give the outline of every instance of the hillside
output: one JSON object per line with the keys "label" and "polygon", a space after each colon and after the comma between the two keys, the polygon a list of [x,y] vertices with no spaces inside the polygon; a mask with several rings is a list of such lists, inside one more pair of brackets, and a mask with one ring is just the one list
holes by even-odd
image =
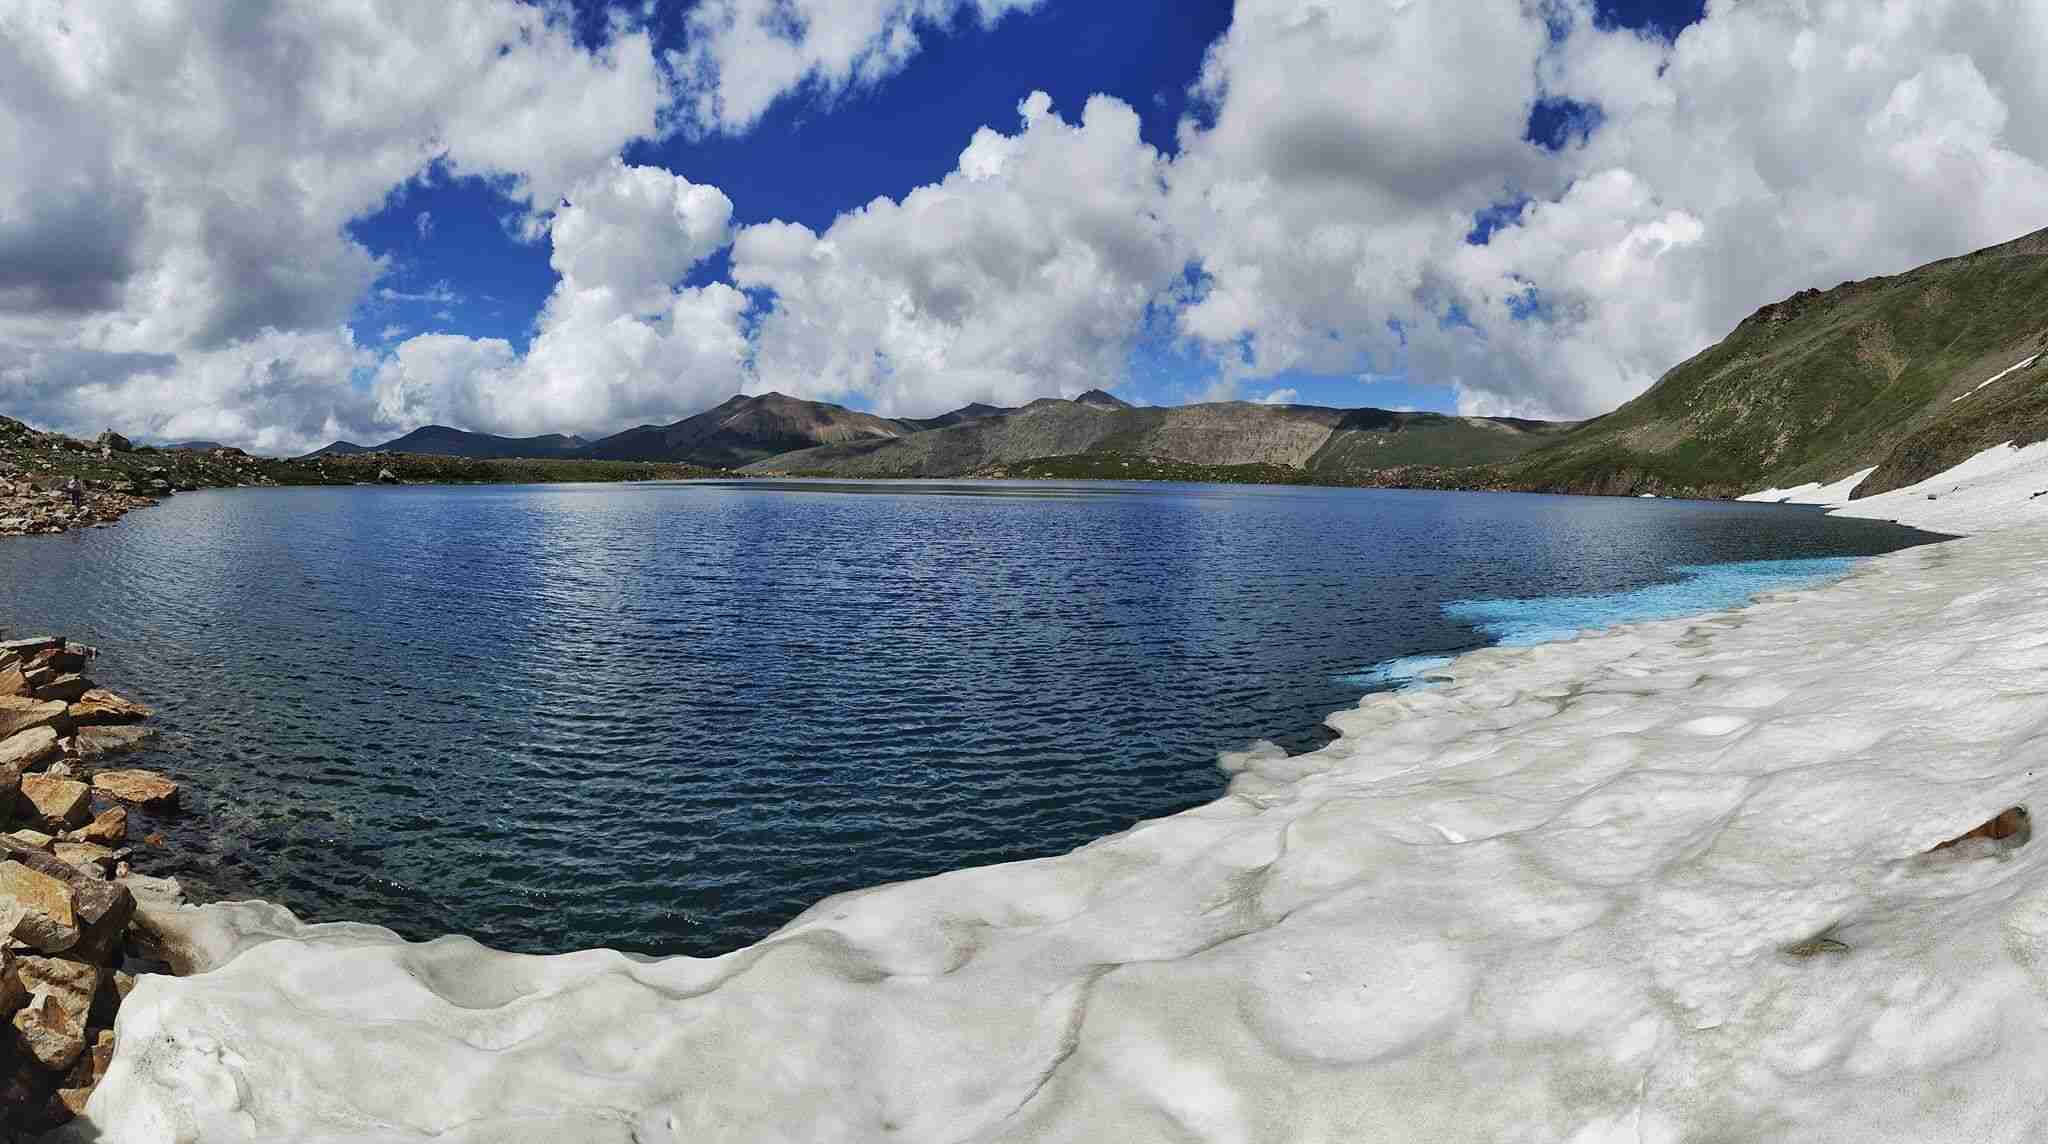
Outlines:
{"label": "hillside", "polygon": [[1498,471],[1498,483],[1517,488],[1586,493],[1730,496],[1756,489],[1832,481],[1875,468],[1856,495],[1869,495],[1912,483],[2004,441],[2026,443],[2048,437],[2048,357],[2048,230],[1903,274],[1806,291],[1757,311],[1718,344],[1674,368],[1641,396]]}
{"label": "hillside", "polygon": [[807,449],[757,461],[742,470],[755,474],[916,477],[962,476],[1033,460],[1100,454],[1204,466],[1279,465],[1327,483],[1371,483],[1373,476],[1412,466],[1478,465],[1512,459],[1554,438],[1569,425],[1507,419],[1467,418],[1437,414],[1228,402],[1169,407],[1133,407],[1097,390],[1074,400],[1042,399],[1017,409],[942,428]]}
{"label": "hillside", "polygon": [[477,458],[557,458],[571,456],[588,444],[583,438],[560,434],[552,434],[523,438],[510,438],[460,430],[446,426],[429,425],[377,446],[363,446],[339,440],[306,456],[310,458],[351,455],[372,452],[390,452],[420,455]]}
{"label": "hillside", "polygon": [[800,400],[776,393],[754,396],[738,395],[714,408],[666,426],[643,425],[600,440],[576,455],[594,459],[673,461],[724,467],[736,466],[784,453],[829,443],[887,441],[920,431],[920,426],[867,414],[832,404]]}

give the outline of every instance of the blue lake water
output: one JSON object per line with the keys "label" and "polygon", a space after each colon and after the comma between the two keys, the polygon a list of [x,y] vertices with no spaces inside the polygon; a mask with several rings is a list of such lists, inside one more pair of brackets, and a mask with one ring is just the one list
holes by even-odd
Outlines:
{"label": "blue lake water", "polygon": [[463,931],[499,947],[547,952],[599,944],[650,952],[720,953],[764,935],[825,894],[982,863],[1050,854],[1220,794],[1216,755],[1264,737],[1299,751],[1327,741],[1321,718],[1375,689],[1427,677],[1448,655],[1496,640],[1528,641],[1580,626],[1729,607],[1760,589],[1839,576],[1855,558],[1926,541],[1929,535],[1781,506],[1596,498],[1194,485],[935,485],[757,483],[235,490],[183,494],[103,531],[0,542],[1,625],[65,633],[103,648],[98,678],[160,708],[165,737],[146,761],[186,780],[186,808],[149,821],[170,843],[137,859],[206,896],[266,896],[313,918],[371,920],[416,937]]}

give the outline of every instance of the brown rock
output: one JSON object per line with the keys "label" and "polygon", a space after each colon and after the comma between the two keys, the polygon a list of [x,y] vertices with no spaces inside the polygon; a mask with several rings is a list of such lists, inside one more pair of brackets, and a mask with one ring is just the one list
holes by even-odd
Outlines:
{"label": "brown rock", "polygon": [[57,732],[52,726],[40,726],[14,734],[0,741],[0,768],[12,767],[21,771],[44,764],[62,753]]}
{"label": "brown rock", "polygon": [[10,652],[22,658],[26,659],[46,650],[64,647],[66,642],[63,637],[40,636],[8,641],[0,641],[0,653]]}
{"label": "brown rock", "polygon": [[27,696],[30,690],[21,662],[17,661],[0,669],[0,695],[15,696]]}
{"label": "brown rock", "polygon": [[106,796],[126,802],[148,805],[174,803],[178,799],[179,787],[176,782],[156,772],[136,769],[99,772],[93,779],[93,788]]}
{"label": "brown rock", "polygon": [[66,879],[11,860],[0,862],[0,920],[8,921],[8,935],[30,947],[48,953],[60,952],[74,947],[81,935],[74,890]]}
{"label": "brown rock", "polygon": [[77,780],[43,774],[23,775],[16,807],[17,815],[27,815],[34,824],[54,832],[82,825],[91,818],[90,801],[92,788]]}
{"label": "brown rock", "polygon": [[97,726],[138,722],[147,718],[153,713],[149,708],[102,688],[95,688],[85,692],[79,699],[71,703],[68,713],[70,720],[79,726]]}
{"label": "brown rock", "polygon": [[21,985],[30,996],[44,994],[53,1000],[67,1019],[82,1030],[87,1026],[103,973],[97,966],[69,958],[26,955],[17,957],[15,971]]}
{"label": "brown rock", "polygon": [[97,877],[104,877],[112,873],[116,864],[128,855],[126,850],[116,850],[91,842],[78,842],[58,841],[53,844],[53,853],[56,858]]}
{"label": "brown rock", "polygon": [[34,685],[34,695],[40,699],[61,701],[67,704],[79,700],[88,692],[97,689],[97,685],[91,680],[79,674],[62,674],[42,683]]}
{"label": "brown rock", "polygon": [[53,667],[46,664],[40,665],[32,664],[24,670],[23,675],[30,688],[32,693],[37,689],[57,679],[61,673]]}
{"label": "brown rock", "polygon": [[124,807],[115,806],[99,814],[81,830],[79,840],[107,845],[117,844],[126,841],[128,813]]}
{"label": "brown rock", "polygon": [[135,900],[128,888],[118,883],[93,878],[48,853],[20,846],[0,836],[0,849],[6,857],[32,870],[67,883],[72,893],[72,900],[80,931],[78,941],[67,952],[67,957],[91,961],[104,961],[118,945],[135,910]]}
{"label": "brown rock", "polygon": [[[105,726],[81,725],[72,738],[68,754],[77,759],[88,761],[128,753],[138,749],[157,735],[155,728],[133,725]],[[74,722],[77,717],[74,710]]]}
{"label": "brown rock", "polygon": [[69,729],[69,717],[66,705],[60,702],[37,700],[29,697],[0,695],[0,738],[5,738],[38,727],[52,727],[61,734]]}
{"label": "brown rock", "polygon": [[5,838],[28,848],[46,851],[50,850],[55,840],[51,835],[39,831],[23,828],[7,833]]}
{"label": "brown rock", "polygon": [[27,1002],[27,992],[20,982],[15,969],[15,956],[5,943],[0,943],[0,1017],[9,1016]]}
{"label": "brown rock", "polygon": [[85,1049],[84,1028],[67,1017],[54,998],[46,994],[30,1001],[12,1016],[16,1047],[47,1071],[60,1071],[69,1067]]}

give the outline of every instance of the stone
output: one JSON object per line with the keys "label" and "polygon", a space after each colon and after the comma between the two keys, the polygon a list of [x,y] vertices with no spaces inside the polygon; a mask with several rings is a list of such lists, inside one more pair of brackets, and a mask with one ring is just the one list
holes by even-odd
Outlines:
{"label": "stone", "polygon": [[26,992],[31,996],[42,994],[52,999],[68,1019],[82,1030],[87,1026],[103,975],[99,966],[72,958],[26,955],[16,958],[15,973]]}
{"label": "stone", "polygon": [[130,724],[126,725],[81,725],[71,739],[67,754],[76,759],[87,761],[124,754],[137,750],[156,736],[157,731],[153,728]]}
{"label": "stone", "polygon": [[96,445],[103,449],[124,453],[132,451],[132,443],[124,436],[109,429],[102,432],[95,440]]}
{"label": "stone", "polygon": [[63,754],[56,729],[49,726],[39,726],[17,733],[0,741],[0,768],[28,769],[41,765]]}
{"label": "stone", "polygon": [[70,720],[67,705],[61,702],[37,700],[29,697],[0,695],[0,740],[24,731],[43,726],[52,727],[61,734],[69,729]]}
{"label": "stone", "polygon": [[29,692],[29,685],[26,680],[23,665],[18,660],[0,669],[0,695],[13,696],[27,696]]}
{"label": "stone", "polygon": [[379,483],[386,484],[396,484],[400,483],[400,479],[393,471],[388,468],[383,468],[379,470],[376,478]]}
{"label": "stone", "polygon": [[69,1067],[86,1048],[84,1026],[71,1021],[51,996],[44,994],[31,1001],[12,1016],[16,1047],[48,1071],[60,1071]]}
{"label": "stone", "polygon": [[4,837],[32,849],[49,851],[55,840],[52,835],[29,829],[19,829],[8,833]]}
{"label": "stone", "polygon": [[51,636],[39,636],[0,642],[0,653],[12,653],[26,659],[45,650],[64,647],[66,642],[64,638]]}
{"label": "stone", "polygon": [[0,943],[0,1018],[9,1017],[28,1001],[28,992],[21,984],[15,967],[16,955],[5,943]]}
{"label": "stone", "polygon": [[34,695],[39,699],[63,701],[68,704],[79,700],[88,692],[97,689],[97,685],[87,677],[75,673],[59,675],[48,681],[34,686]]}
{"label": "stone", "polygon": [[128,812],[124,807],[115,806],[99,814],[79,832],[79,840],[107,845],[116,844],[126,841],[127,834]]}
{"label": "stone", "polygon": [[83,825],[91,818],[91,787],[74,779],[43,774],[31,774],[22,776],[20,792],[16,805],[17,816],[27,816],[32,825],[54,832]]}
{"label": "stone", "polygon": [[79,940],[81,932],[73,888],[64,880],[11,860],[0,862],[0,903],[12,902],[12,907],[0,906],[12,920],[8,931],[14,939],[45,953],[56,953],[72,948]]}
{"label": "stone", "polygon": [[49,764],[42,773],[49,777],[57,777],[68,778],[73,777],[73,770],[66,762],[58,761]]}
{"label": "stone", "polygon": [[44,685],[52,682],[58,678],[60,674],[57,669],[46,664],[40,665],[32,665],[24,670],[23,675],[31,690],[31,694]]}
{"label": "stone", "polygon": [[149,717],[153,712],[147,707],[102,688],[95,688],[85,692],[79,699],[71,703],[68,712],[69,719],[78,726],[98,726],[138,722]]}
{"label": "stone", "polygon": [[128,855],[128,851],[114,849],[92,842],[56,841],[52,848],[55,857],[95,877],[106,877],[112,873],[116,864]]}
{"label": "stone", "polygon": [[72,900],[80,931],[79,941],[66,952],[66,956],[96,962],[107,961],[118,946],[136,909],[135,896],[122,884],[92,877],[48,853],[14,844],[0,836],[0,849],[9,858],[36,871],[66,882],[72,891]]}
{"label": "stone", "polygon": [[93,789],[107,796],[124,802],[148,805],[176,803],[180,789],[176,782],[156,772],[138,769],[99,772],[93,779]]}

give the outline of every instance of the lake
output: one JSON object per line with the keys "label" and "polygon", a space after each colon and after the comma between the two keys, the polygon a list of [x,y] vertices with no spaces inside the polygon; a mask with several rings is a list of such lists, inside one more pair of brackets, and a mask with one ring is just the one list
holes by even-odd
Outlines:
{"label": "lake", "polygon": [[972,865],[1050,854],[1219,795],[1218,754],[1265,738],[1297,752],[1328,741],[1319,721],[1372,689],[1400,685],[1452,654],[1497,640],[1535,641],[1578,626],[1727,607],[1757,590],[1838,576],[1857,558],[1935,539],[1897,526],[1772,505],[1497,494],[1146,484],[707,482],[613,485],[222,490],[179,495],[110,529],[0,543],[1,622],[15,635],[54,631],[102,648],[97,679],[159,708],[164,737],[142,760],[186,781],[184,809],[145,819],[169,844],[139,848],[138,869],[178,875],[195,897],[258,896],[286,903],[306,919],[374,921],[416,938],[463,931],[497,947],[538,952],[602,945],[642,952],[716,954],[758,939],[825,894]]}

